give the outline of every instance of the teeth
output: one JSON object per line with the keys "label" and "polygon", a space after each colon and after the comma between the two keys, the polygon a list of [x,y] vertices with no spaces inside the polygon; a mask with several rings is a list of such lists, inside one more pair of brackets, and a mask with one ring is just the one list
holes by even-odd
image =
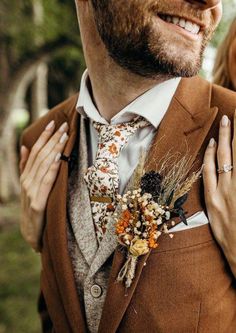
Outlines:
{"label": "teeth", "polygon": [[180,23],[179,22],[179,18],[177,17],[173,17],[171,18],[173,23],[176,24]]}
{"label": "teeth", "polygon": [[181,18],[174,16],[173,17],[168,15],[169,16],[162,16],[163,19],[168,22],[177,25],[194,34],[198,34],[200,30],[200,26],[196,24],[182,18]]}
{"label": "teeth", "polygon": [[185,25],[185,29],[190,32],[192,32],[194,27],[193,28],[193,24],[191,22],[187,21]]}
{"label": "teeth", "polygon": [[182,28],[185,28],[186,22],[184,19],[180,19],[179,24]]}

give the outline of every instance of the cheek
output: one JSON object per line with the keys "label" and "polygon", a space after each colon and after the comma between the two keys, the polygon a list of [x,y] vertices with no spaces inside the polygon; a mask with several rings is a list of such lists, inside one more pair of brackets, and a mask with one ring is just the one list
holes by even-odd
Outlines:
{"label": "cheek", "polygon": [[222,5],[222,1],[218,6],[211,10],[214,12],[212,13],[213,15],[215,26],[219,26],[218,25],[220,22],[222,18],[223,12]]}

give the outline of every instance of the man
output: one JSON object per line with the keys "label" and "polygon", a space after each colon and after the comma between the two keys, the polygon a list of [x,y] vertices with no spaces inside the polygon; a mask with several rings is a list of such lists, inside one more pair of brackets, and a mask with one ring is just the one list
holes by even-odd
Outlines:
{"label": "man", "polygon": [[[234,278],[210,230],[207,217],[216,225],[233,215],[225,216],[225,196],[220,196],[231,183],[232,167],[230,139],[231,133],[231,119],[236,105],[236,95],[194,76],[200,69],[203,51],[221,17],[222,6],[220,0],[192,1],[178,0],[170,2],[166,0],[76,0],[84,53],[88,70],[83,74],[80,93],[59,105],[25,131],[23,138],[21,169],[23,216],[21,228],[26,239],[37,249],[43,226],[41,289],[39,304],[44,332],[168,332],[180,333],[203,332],[234,333],[236,328],[236,294],[233,285]],[[138,259],[134,280],[127,290],[122,282],[117,282],[117,277],[125,261],[125,252],[119,249],[114,229],[114,214],[117,193],[124,193],[128,182],[137,165],[141,149],[149,150],[145,169],[158,171],[156,166],[169,150],[183,154],[188,153],[193,171],[201,166],[207,145],[205,159],[206,203],[204,199],[202,183],[198,181],[189,193],[189,197],[184,207],[187,212],[188,226],[180,224],[173,228],[174,238],[160,237],[159,247]],[[216,144],[212,137],[218,137],[218,125],[220,120],[218,159],[218,175],[215,167]],[[229,263],[234,267],[234,259],[224,246]],[[215,185],[218,176],[221,184],[220,191]],[[100,170],[109,177],[98,177]],[[233,197],[234,189],[229,189]]]}

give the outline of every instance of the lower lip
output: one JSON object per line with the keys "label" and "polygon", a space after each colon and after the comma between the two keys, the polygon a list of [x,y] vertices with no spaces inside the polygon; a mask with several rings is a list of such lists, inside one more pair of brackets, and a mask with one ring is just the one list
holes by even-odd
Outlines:
{"label": "lower lip", "polygon": [[157,16],[156,16],[158,20],[166,24],[168,27],[169,28],[176,31],[181,34],[190,39],[191,40],[195,40],[193,41],[199,40],[200,36],[200,31],[198,34],[194,34],[175,24],[171,23],[168,22],[164,20]]}

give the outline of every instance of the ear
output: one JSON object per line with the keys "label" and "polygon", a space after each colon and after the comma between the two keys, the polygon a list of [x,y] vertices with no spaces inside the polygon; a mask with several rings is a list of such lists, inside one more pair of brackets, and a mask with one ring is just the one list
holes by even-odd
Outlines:
{"label": "ear", "polygon": [[232,43],[229,50],[229,72],[230,78],[233,84],[235,92],[236,90],[236,38],[235,38]]}

